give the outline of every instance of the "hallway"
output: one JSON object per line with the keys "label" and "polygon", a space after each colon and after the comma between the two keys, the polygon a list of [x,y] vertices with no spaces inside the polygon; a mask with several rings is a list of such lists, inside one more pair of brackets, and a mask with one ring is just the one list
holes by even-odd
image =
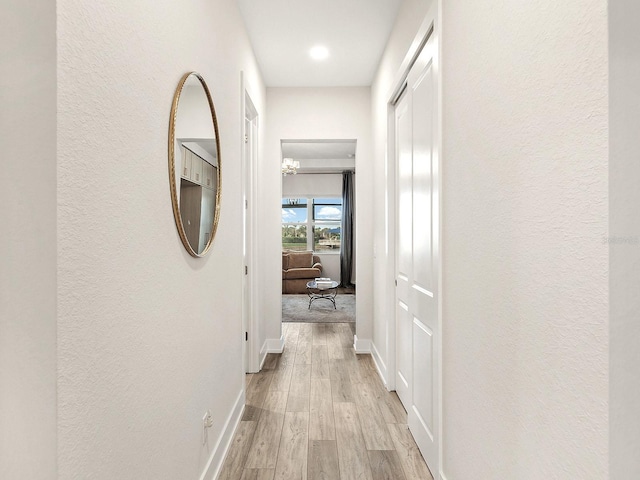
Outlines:
{"label": "hallway", "polygon": [[245,411],[232,443],[219,478],[223,480],[319,479],[330,480],[362,479],[425,480],[432,478],[408,430],[406,413],[395,393],[387,392],[380,380],[370,355],[355,355],[352,345],[353,326],[343,323],[321,324],[299,323],[282,323],[286,349],[279,355],[269,354],[260,373],[247,375],[247,391]]}

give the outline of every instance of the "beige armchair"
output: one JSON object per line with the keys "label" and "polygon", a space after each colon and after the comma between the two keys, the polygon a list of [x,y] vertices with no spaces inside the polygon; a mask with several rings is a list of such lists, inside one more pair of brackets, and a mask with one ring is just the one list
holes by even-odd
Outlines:
{"label": "beige armchair", "polygon": [[322,265],[318,256],[309,251],[300,252],[296,251],[291,251],[282,253],[282,293],[288,294],[299,293],[306,293],[306,283],[322,275]]}

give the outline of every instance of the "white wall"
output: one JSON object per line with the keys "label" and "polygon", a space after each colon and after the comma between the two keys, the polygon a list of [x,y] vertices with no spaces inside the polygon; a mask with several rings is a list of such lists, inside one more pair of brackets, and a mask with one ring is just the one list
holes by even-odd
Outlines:
{"label": "white wall", "polygon": [[640,267],[640,217],[637,212],[640,201],[640,168],[638,126],[640,122],[640,58],[638,48],[640,44],[640,32],[637,27],[637,21],[640,16],[640,4],[634,0],[609,0],[609,44],[610,154],[609,177],[610,213],[609,229],[610,287],[610,479],[615,480],[640,478],[640,457],[637,453],[640,449],[640,384],[638,373],[640,362],[640,350],[637,345],[640,334],[640,295],[640,278],[638,274]]}
{"label": "white wall", "polygon": [[282,192],[283,198],[289,196],[293,197],[300,196],[320,196],[341,197],[342,193],[342,174],[298,174],[296,175],[288,175],[282,177]]}
{"label": "white wall", "polygon": [[261,299],[266,322],[268,338],[275,339],[281,337],[281,306],[280,302],[281,274],[281,179],[280,168],[281,154],[280,139],[357,139],[356,164],[356,274],[358,281],[356,330],[359,339],[370,339],[372,332],[372,237],[371,233],[372,197],[370,87],[349,87],[344,88],[267,88],[267,103],[268,121],[264,163],[265,169],[260,173],[262,206],[260,231],[265,233],[261,257],[264,261],[264,279]]}
{"label": "white wall", "polygon": [[601,0],[570,2],[539,0],[509,4],[491,0],[472,3],[443,2],[442,55],[443,79],[443,292],[444,472],[449,480],[469,478],[565,478],[602,479],[608,477],[608,247],[601,241],[607,233],[608,200],[607,103],[607,1]]}
{"label": "white wall", "polygon": [[0,242],[0,479],[56,479],[56,165],[56,111],[55,2],[3,1],[0,37],[0,150],[3,154],[3,171],[0,177],[0,222],[2,232]]}
{"label": "white wall", "polygon": [[[215,453],[226,422],[241,394],[244,376],[242,370],[241,282],[242,269],[241,132],[241,69],[255,90],[249,93],[261,114],[264,110],[265,93],[235,2],[203,0],[161,4],[148,0],[138,2],[59,0],[58,11],[58,252],[59,478],[130,479],[198,479]],[[182,73],[198,70],[208,83],[216,107],[221,136],[222,196],[220,223],[211,253],[204,259],[191,258],[183,248],[173,221],[167,167],[167,132],[172,96]],[[202,445],[202,416],[208,408],[215,416],[207,447]]]}
{"label": "white wall", "polygon": [[[608,478],[608,292],[607,201],[607,3],[603,0],[572,2],[535,1],[510,5],[492,0],[485,2],[442,2],[443,148],[443,478],[450,480],[473,478],[574,478],[597,479]],[[374,138],[383,138],[388,94],[384,88],[396,74],[401,43],[405,53],[421,19],[417,2],[405,2],[377,77],[373,90]],[[376,189],[385,182],[384,140],[375,143]],[[376,279],[390,270],[380,258],[385,242],[384,232],[376,228]],[[384,350],[388,338],[384,319],[376,316],[374,340],[376,348]],[[375,285],[376,298],[388,285]]]}

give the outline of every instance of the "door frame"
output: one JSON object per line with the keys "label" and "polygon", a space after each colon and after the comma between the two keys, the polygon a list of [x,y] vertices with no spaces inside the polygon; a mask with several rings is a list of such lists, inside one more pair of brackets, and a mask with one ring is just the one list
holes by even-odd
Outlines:
{"label": "door frame", "polygon": [[438,171],[435,187],[440,192],[437,212],[439,224],[437,242],[439,253],[436,267],[438,271],[437,316],[439,335],[435,345],[438,360],[437,379],[438,396],[436,408],[438,412],[438,472],[431,472],[435,479],[444,478],[443,469],[443,365],[442,345],[443,341],[443,317],[442,312],[443,286],[443,246],[442,242],[443,222],[443,177],[442,160],[443,156],[442,127],[442,49],[441,12],[440,1],[436,1],[425,17],[399,69],[387,98],[387,145],[385,169],[386,173],[386,198],[387,208],[386,241],[389,248],[386,260],[386,270],[385,283],[391,287],[386,290],[386,335],[387,345],[386,386],[389,391],[396,391],[396,360],[397,356],[396,341],[396,320],[395,301],[396,293],[395,280],[397,269],[397,222],[396,213],[398,188],[396,174],[397,165],[396,152],[395,105],[403,93],[409,72],[429,39],[434,35],[437,42],[437,58],[434,64],[437,86],[437,96],[436,103],[438,123],[435,141],[437,148],[437,158],[436,163]]}
{"label": "door frame", "polygon": [[[242,336],[244,373],[257,373],[260,369],[257,311],[257,280],[258,276],[257,261],[257,243],[254,236],[257,231],[256,201],[257,197],[257,175],[259,116],[248,90],[244,74],[241,71],[241,160],[242,182],[243,242],[247,253],[243,251],[242,294]],[[251,132],[247,131],[247,122],[251,124]]]}

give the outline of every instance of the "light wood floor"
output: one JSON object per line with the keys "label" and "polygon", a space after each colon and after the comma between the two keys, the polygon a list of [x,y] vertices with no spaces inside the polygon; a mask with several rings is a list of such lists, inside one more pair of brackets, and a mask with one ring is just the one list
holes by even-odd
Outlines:
{"label": "light wood floor", "polygon": [[284,323],[285,349],[281,355],[269,354],[260,373],[247,375],[247,394],[245,411],[229,451],[219,478],[223,480],[271,480],[276,479],[341,480],[432,480],[431,475],[407,427],[407,416],[396,394],[388,392],[382,384],[370,355],[355,355],[353,348],[353,330],[350,324],[331,323],[325,324]]}

